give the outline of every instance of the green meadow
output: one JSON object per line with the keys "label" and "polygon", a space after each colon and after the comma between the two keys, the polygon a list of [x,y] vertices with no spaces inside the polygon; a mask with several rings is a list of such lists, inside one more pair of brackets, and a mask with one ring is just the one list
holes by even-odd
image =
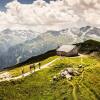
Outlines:
{"label": "green meadow", "polygon": [[[62,57],[54,56],[54,57],[46,59],[43,62],[42,60],[43,65],[57,58],[59,58],[58,60],[48,67],[36,72],[31,75],[21,79],[14,81],[14,80],[7,82],[1,82],[0,85],[0,100],[100,100],[100,59],[95,57],[86,56],[78,57],[72,57],[70,58],[66,57]],[[81,63],[83,65],[81,66],[85,69],[84,70],[79,76],[75,76],[70,80],[61,77],[59,73],[64,69],[69,67],[78,68]],[[10,73],[18,71],[15,69],[11,70],[9,70]],[[52,77],[57,76],[57,80],[54,81]],[[16,74],[12,74],[15,75],[16,77]],[[18,72],[17,75],[19,74]]]}

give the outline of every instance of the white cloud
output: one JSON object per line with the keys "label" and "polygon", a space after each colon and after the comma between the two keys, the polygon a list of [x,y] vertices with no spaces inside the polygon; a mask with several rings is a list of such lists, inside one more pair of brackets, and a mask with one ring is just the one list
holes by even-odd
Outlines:
{"label": "white cloud", "polygon": [[95,11],[94,9],[91,9],[84,11],[84,17],[88,23],[92,24],[90,25],[97,24],[95,25],[100,25],[100,11]]}
{"label": "white cloud", "polygon": [[73,6],[80,3],[80,0],[65,0],[65,3],[66,1],[69,6]]}
{"label": "white cloud", "polygon": [[100,8],[99,6],[100,4],[98,0],[69,0],[55,1],[51,1],[50,4],[45,2],[46,1],[40,0],[35,1],[31,4],[22,4],[18,2],[16,0],[12,2],[11,2],[6,5],[7,9],[8,10],[4,13],[5,12],[0,12],[0,29],[2,26],[2,29],[8,27],[6,28],[10,28],[15,29],[15,28],[20,29],[31,29],[36,31],[40,31],[53,30],[58,30],[67,27],[73,27],[79,25],[81,25],[82,22],[79,20],[83,20],[85,24],[95,25],[99,26],[100,24],[100,11],[99,13]]}

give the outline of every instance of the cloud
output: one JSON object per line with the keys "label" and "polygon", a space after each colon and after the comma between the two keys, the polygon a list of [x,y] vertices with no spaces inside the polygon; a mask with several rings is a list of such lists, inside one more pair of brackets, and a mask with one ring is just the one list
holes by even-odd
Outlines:
{"label": "cloud", "polygon": [[65,0],[65,1],[69,6],[73,6],[80,3],[80,0]]}
{"label": "cloud", "polygon": [[[50,3],[48,3],[42,0],[39,0],[35,1],[31,4],[22,4],[20,3],[16,0],[14,0],[6,5],[7,11],[5,12],[0,12],[0,27],[4,28],[21,29],[31,29],[37,31],[38,31],[57,30],[62,29],[66,27],[74,27],[82,24],[83,23],[96,26],[99,26],[100,24],[100,6],[99,8],[100,3],[99,0],[70,0],[54,1],[50,1]],[[83,19],[83,22],[82,21]]]}
{"label": "cloud", "polygon": [[100,11],[95,11],[94,9],[90,9],[85,11],[84,12],[84,17],[89,24],[91,25],[95,24],[96,25],[100,25]]}

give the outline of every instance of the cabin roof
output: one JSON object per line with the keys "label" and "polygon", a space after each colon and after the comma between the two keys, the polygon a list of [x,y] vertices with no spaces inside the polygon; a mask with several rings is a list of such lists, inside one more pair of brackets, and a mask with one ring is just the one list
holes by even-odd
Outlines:
{"label": "cabin roof", "polygon": [[77,46],[74,45],[64,45],[60,46],[57,50],[58,51],[66,52],[70,52],[72,50]]}

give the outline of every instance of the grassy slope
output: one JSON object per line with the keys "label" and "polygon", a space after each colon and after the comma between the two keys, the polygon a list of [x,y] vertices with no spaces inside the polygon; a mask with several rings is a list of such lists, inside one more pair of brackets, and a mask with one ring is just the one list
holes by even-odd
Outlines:
{"label": "grassy slope", "polygon": [[36,73],[32,75],[17,81],[6,82],[0,83],[0,99],[3,100],[100,100],[100,63],[97,59],[89,57],[83,57],[83,63],[85,67],[85,69],[83,73],[79,76],[75,76],[71,81],[69,81],[66,79],[59,78],[58,81],[52,81],[52,77],[59,74],[60,71],[65,68],[70,66],[71,67],[78,67],[78,66],[80,63],[80,58],[78,57],[74,57],[76,58],[62,58],[53,65],[50,67],[37,72]]}
{"label": "grassy slope", "polygon": [[[27,64],[16,68],[12,68],[12,69],[8,70],[9,73],[13,76],[19,76],[21,74],[22,68],[24,69],[24,73],[29,72],[31,70],[29,69],[30,64],[33,64],[34,63]],[[46,64],[57,58],[57,56],[48,57],[47,59],[44,59],[43,61],[39,61],[41,63],[41,66]],[[38,62],[34,64],[36,64],[36,68],[38,68]],[[7,70],[6,71],[7,71]]]}

